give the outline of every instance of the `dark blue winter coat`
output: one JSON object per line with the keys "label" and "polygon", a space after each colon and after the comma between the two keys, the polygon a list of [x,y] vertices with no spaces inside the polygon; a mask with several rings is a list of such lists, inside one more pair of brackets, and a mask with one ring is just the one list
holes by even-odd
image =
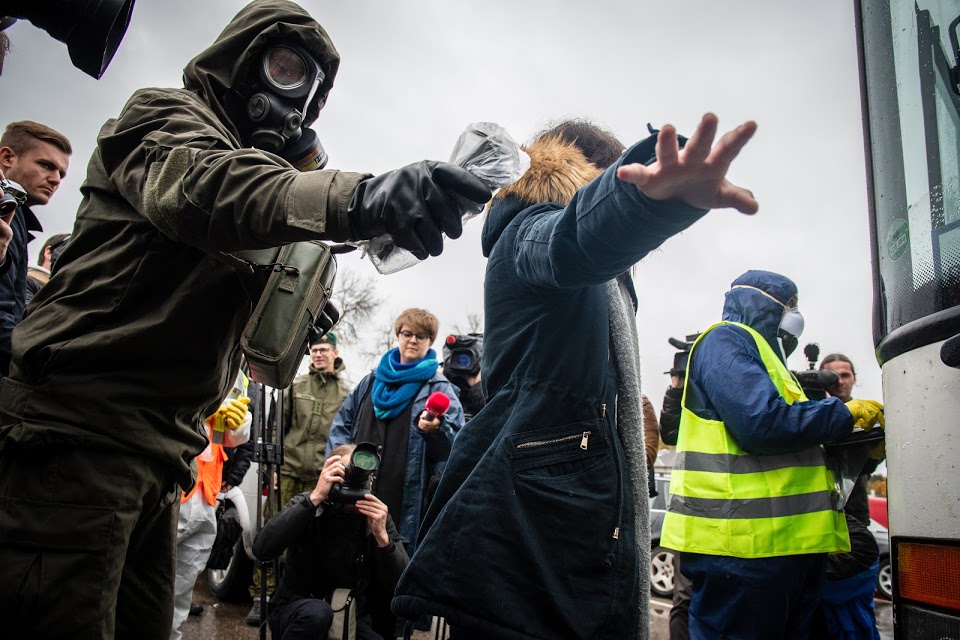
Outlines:
{"label": "dark blue winter coat", "polygon": [[17,210],[10,224],[12,228],[13,236],[7,250],[6,258],[0,269],[0,378],[8,374],[12,350],[12,333],[15,326],[22,320],[26,302],[27,273],[28,263],[27,244],[35,238],[33,232],[42,230],[40,223],[28,206],[20,206]]}
{"label": "dark blue winter coat", "polygon": [[532,148],[532,167],[507,197],[495,201],[486,218],[482,242],[488,261],[485,283],[485,323],[482,371],[487,404],[459,433],[438,490],[422,528],[426,533],[398,587],[394,610],[408,619],[423,613],[443,615],[452,625],[469,627],[482,636],[496,638],[631,638],[639,595],[633,491],[616,425],[617,376],[610,358],[610,330],[605,283],[628,270],[637,261],[705,213],[674,201],[652,201],[614,174],[621,164],[652,160],[654,139],[633,146],[618,162],[574,194],[567,207],[526,197],[521,186],[527,176],[536,175],[538,188],[550,181]]}

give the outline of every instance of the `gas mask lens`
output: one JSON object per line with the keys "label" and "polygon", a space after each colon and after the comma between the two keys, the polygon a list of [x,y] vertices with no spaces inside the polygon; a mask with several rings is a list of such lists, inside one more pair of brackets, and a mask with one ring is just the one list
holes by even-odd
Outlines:
{"label": "gas mask lens", "polygon": [[275,47],[267,52],[264,58],[264,71],[268,80],[277,87],[281,89],[291,89],[299,87],[308,80],[308,67],[303,58],[296,52],[286,47]]}

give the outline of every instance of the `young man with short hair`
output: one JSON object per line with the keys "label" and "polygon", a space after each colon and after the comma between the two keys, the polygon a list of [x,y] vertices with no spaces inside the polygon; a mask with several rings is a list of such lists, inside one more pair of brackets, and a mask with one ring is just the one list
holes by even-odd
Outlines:
{"label": "young man with short hair", "polygon": [[72,148],[67,138],[48,126],[28,120],[9,123],[0,139],[0,174],[5,179],[16,182],[27,192],[26,203],[18,207],[9,224],[12,234],[5,259],[0,267],[0,376],[7,376],[11,355],[12,330],[22,319],[27,300],[27,245],[34,237],[33,232],[42,231],[42,226],[31,210],[32,205],[46,205],[57,190],[67,171]]}

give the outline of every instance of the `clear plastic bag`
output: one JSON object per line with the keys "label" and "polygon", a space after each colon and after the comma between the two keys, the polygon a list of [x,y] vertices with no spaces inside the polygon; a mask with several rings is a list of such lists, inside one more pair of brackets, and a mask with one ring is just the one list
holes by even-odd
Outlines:
{"label": "clear plastic bag", "polygon": [[[529,168],[530,158],[502,126],[488,122],[476,122],[469,125],[457,140],[450,158],[449,162],[470,171],[494,191],[512,184]],[[410,267],[420,262],[412,253],[397,246],[390,235],[386,234],[369,240],[355,243],[370,260],[381,274],[391,274]],[[483,211],[483,205],[477,205],[476,210],[466,212],[461,219],[464,224]]]}

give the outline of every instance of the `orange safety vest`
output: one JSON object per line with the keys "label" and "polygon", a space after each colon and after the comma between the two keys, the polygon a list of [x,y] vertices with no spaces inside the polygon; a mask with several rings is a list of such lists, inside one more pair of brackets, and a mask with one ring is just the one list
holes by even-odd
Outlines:
{"label": "orange safety vest", "polygon": [[222,477],[223,463],[228,459],[223,446],[212,442],[212,425],[213,417],[207,421],[208,428],[211,432],[207,434],[210,439],[207,449],[196,458],[198,469],[197,480],[189,492],[184,492],[181,499],[181,504],[189,500],[198,489],[202,490],[202,496],[208,504],[215,507],[222,483]]}

